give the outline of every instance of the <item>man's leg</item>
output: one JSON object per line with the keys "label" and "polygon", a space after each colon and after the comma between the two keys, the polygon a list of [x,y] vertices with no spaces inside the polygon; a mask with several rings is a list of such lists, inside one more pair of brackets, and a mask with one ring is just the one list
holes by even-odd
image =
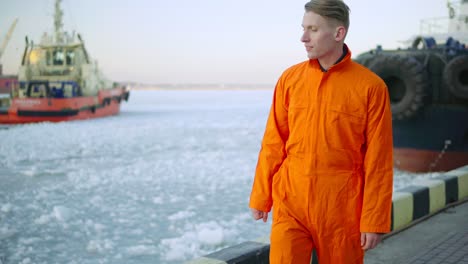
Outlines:
{"label": "man's leg", "polygon": [[270,257],[270,264],[310,264],[311,257],[313,246],[313,241],[311,236],[307,229],[300,223],[297,220],[286,213],[281,208],[274,208],[272,231],[271,232]]}
{"label": "man's leg", "polygon": [[361,247],[360,242],[360,233],[350,235],[346,235],[342,234],[337,237],[336,234],[329,234],[326,236],[318,237],[316,238],[318,261],[321,264],[363,264],[364,253]]}

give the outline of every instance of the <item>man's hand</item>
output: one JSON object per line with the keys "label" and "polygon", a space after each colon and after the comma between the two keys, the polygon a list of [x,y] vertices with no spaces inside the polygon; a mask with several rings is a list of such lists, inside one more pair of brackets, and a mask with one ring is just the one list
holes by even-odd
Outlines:
{"label": "man's hand", "polygon": [[259,211],[259,210],[252,208],[251,207],[251,211],[254,219],[256,220],[263,219],[263,222],[267,222],[268,216],[268,212]]}
{"label": "man's hand", "polygon": [[361,245],[363,250],[368,250],[372,249],[376,247],[378,243],[380,243],[382,239],[382,234],[376,233],[361,233]]}

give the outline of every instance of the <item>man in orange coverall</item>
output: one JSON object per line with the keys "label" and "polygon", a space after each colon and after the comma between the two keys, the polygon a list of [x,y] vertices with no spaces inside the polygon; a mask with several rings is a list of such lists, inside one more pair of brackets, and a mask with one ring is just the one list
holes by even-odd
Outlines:
{"label": "man in orange coverall", "polygon": [[284,263],[304,264],[310,262],[312,249],[316,248],[319,264],[363,263],[364,251],[374,248],[380,241],[382,234],[390,231],[393,174],[392,149],[391,109],[386,85],[378,76],[351,60],[351,52],[344,43],[349,24],[349,8],[342,0],[312,0],[306,4],[302,25],[303,33],[301,40],[305,46],[309,60],[290,67],[281,76],[276,86],[259,157],[249,205],[254,219],[266,221],[272,206],[274,211],[271,234],[270,263]]}

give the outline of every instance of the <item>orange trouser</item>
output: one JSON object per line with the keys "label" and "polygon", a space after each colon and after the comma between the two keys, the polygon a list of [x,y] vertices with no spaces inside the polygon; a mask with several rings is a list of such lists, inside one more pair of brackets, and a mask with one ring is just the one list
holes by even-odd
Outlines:
{"label": "orange trouser", "polygon": [[274,209],[274,217],[271,235],[270,256],[270,264],[309,264],[311,260],[312,250],[316,248],[319,264],[349,264],[354,263],[359,264],[363,263],[363,251],[360,245],[360,233],[349,238],[339,238],[339,246],[332,242],[334,238],[326,237],[322,237],[318,236],[314,226],[306,226],[302,224],[293,217],[284,212],[282,208]]}
{"label": "orange trouser", "polygon": [[312,250],[316,248],[319,264],[348,264],[363,263],[364,253],[360,244],[360,233],[359,229],[360,213],[360,202],[359,187],[348,182],[338,183],[331,178],[345,177],[343,174],[329,177],[319,177],[312,181],[303,181],[302,187],[311,191],[307,192],[283,194],[285,195],[273,202],[273,221],[271,234],[270,257],[270,264],[310,264]]}

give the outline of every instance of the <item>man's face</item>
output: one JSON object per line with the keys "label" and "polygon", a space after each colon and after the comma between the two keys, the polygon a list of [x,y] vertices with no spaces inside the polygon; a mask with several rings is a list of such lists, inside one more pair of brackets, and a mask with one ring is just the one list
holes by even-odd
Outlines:
{"label": "man's face", "polygon": [[303,42],[305,46],[309,59],[319,59],[327,57],[335,48],[338,43],[335,37],[337,28],[332,26],[325,18],[315,13],[311,12],[305,12],[302,24],[303,30],[303,34],[301,38],[301,42]]}

